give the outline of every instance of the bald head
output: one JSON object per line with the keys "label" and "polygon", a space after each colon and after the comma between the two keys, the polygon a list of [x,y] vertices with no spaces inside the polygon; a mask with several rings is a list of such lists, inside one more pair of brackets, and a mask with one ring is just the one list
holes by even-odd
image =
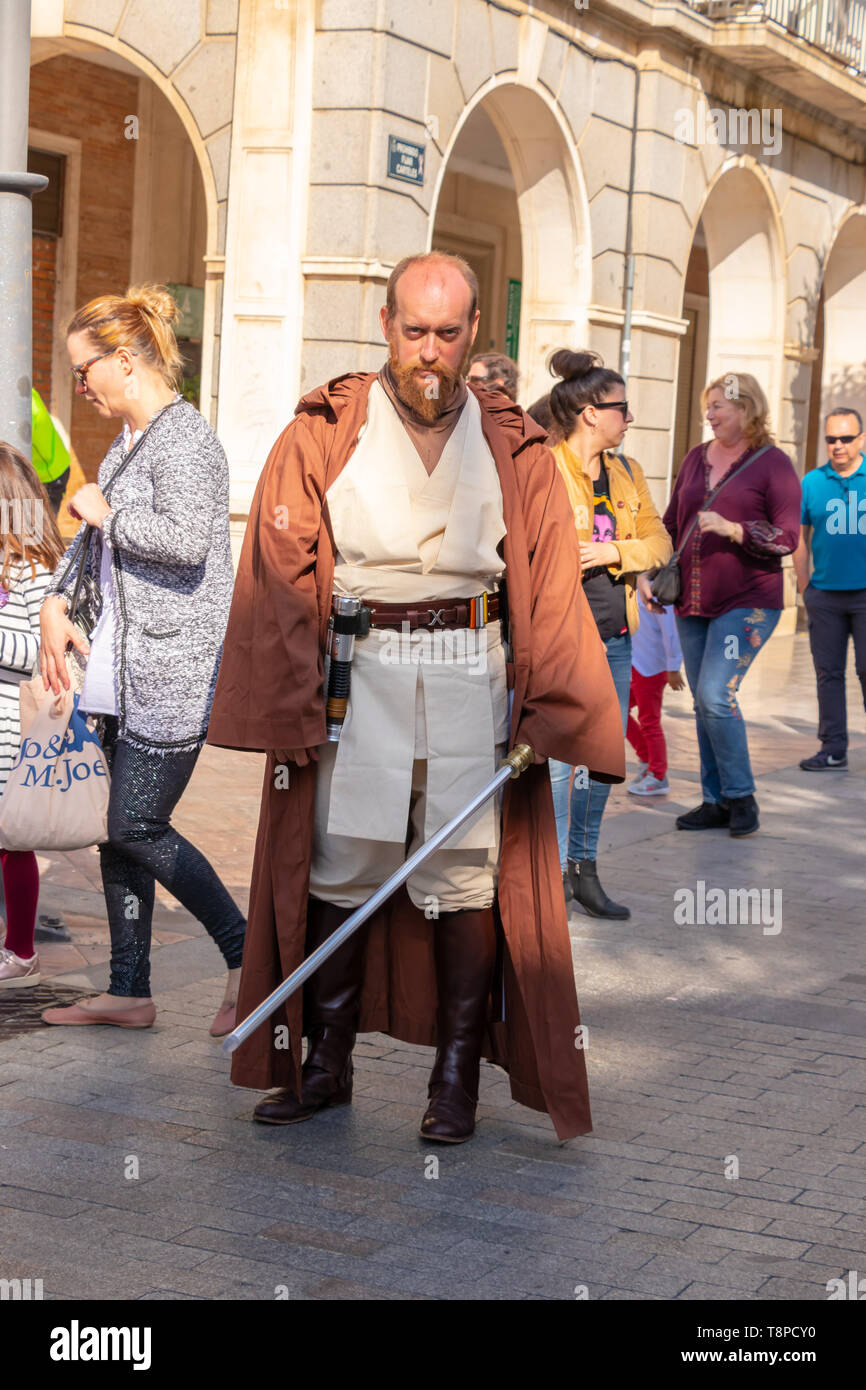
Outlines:
{"label": "bald head", "polygon": [[463,258],[451,253],[435,251],[406,257],[396,265],[389,278],[386,293],[386,309],[391,320],[396,315],[402,282],[408,274],[415,292],[420,284],[428,285],[430,294],[443,293],[460,294],[466,291],[466,318],[470,322],[474,319],[478,305],[478,282],[474,271]]}

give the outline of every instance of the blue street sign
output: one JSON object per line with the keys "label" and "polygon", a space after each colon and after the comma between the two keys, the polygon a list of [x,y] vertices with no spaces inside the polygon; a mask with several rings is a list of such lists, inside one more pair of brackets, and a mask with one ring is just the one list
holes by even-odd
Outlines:
{"label": "blue street sign", "polygon": [[423,146],[392,135],[388,136],[388,177],[393,178],[419,186],[423,185],[425,152]]}

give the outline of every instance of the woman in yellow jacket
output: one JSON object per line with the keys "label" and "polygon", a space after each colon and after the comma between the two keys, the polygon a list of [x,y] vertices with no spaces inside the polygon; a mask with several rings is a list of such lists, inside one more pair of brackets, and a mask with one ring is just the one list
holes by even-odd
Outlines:
{"label": "woman in yellow jacket", "polygon": [[[638,574],[666,563],[672,553],[670,538],[654,506],[640,466],[618,452],[633,416],[629,413],[623,377],[604,366],[596,353],[565,350],[554,353],[550,366],[558,380],[550,394],[550,409],[561,441],[553,449],[570,498],[579,539],[585,594],[605,647],[619,702],[625,731],[631,676],[631,636],[639,622],[636,584]],[[569,785],[572,770],[567,764],[549,762],[566,895],[592,916],[619,919],[629,918],[630,910],[611,901],[599,883],[596,861],[601,822],[610,786],[589,779],[586,769],[575,769],[569,804]]]}

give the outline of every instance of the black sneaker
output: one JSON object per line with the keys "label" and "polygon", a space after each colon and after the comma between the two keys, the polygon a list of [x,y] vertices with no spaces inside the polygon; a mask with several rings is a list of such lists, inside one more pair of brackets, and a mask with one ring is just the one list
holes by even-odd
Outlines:
{"label": "black sneaker", "polygon": [[726,804],[702,802],[700,806],[689,812],[678,817],[675,822],[678,829],[693,831],[704,830],[714,828],[728,828],[730,821],[730,812]]}
{"label": "black sneaker", "polygon": [[729,826],[731,836],[742,837],[754,833],[759,827],[758,805],[753,794],[748,796],[729,799]]}
{"label": "black sneaker", "polygon": [[838,755],[833,755],[821,749],[815,756],[800,761],[799,766],[802,770],[810,771],[827,770],[848,770],[848,762],[846,754]]}

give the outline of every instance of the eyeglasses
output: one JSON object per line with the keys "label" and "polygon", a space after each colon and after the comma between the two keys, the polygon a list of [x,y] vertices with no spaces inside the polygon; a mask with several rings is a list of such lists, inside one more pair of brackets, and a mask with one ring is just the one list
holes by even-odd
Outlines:
{"label": "eyeglasses", "polygon": [[86,377],[90,367],[103,358],[113,354],[115,350],[114,350],[97,355],[85,362],[71,367],[72,372],[75,379],[79,384],[86,385]]}
{"label": "eyeglasses", "polygon": [[[85,362],[71,367],[72,372],[75,379],[78,383],[86,386],[86,379],[89,369],[98,361],[111,355],[119,349],[113,349],[97,355]],[[131,348],[127,348],[131,355],[138,355],[137,351]]]}
{"label": "eyeglasses", "polygon": [[828,446],[831,446],[837,443],[841,443],[847,445],[852,443],[858,436],[854,435],[845,435],[835,436],[825,435],[825,441]]}
{"label": "eyeglasses", "polygon": [[[615,409],[621,412],[624,421],[628,413],[628,403],[625,399],[624,401],[611,402],[591,403],[595,409]],[[586,406],[579,408],[578,415],[588,407]]]}

